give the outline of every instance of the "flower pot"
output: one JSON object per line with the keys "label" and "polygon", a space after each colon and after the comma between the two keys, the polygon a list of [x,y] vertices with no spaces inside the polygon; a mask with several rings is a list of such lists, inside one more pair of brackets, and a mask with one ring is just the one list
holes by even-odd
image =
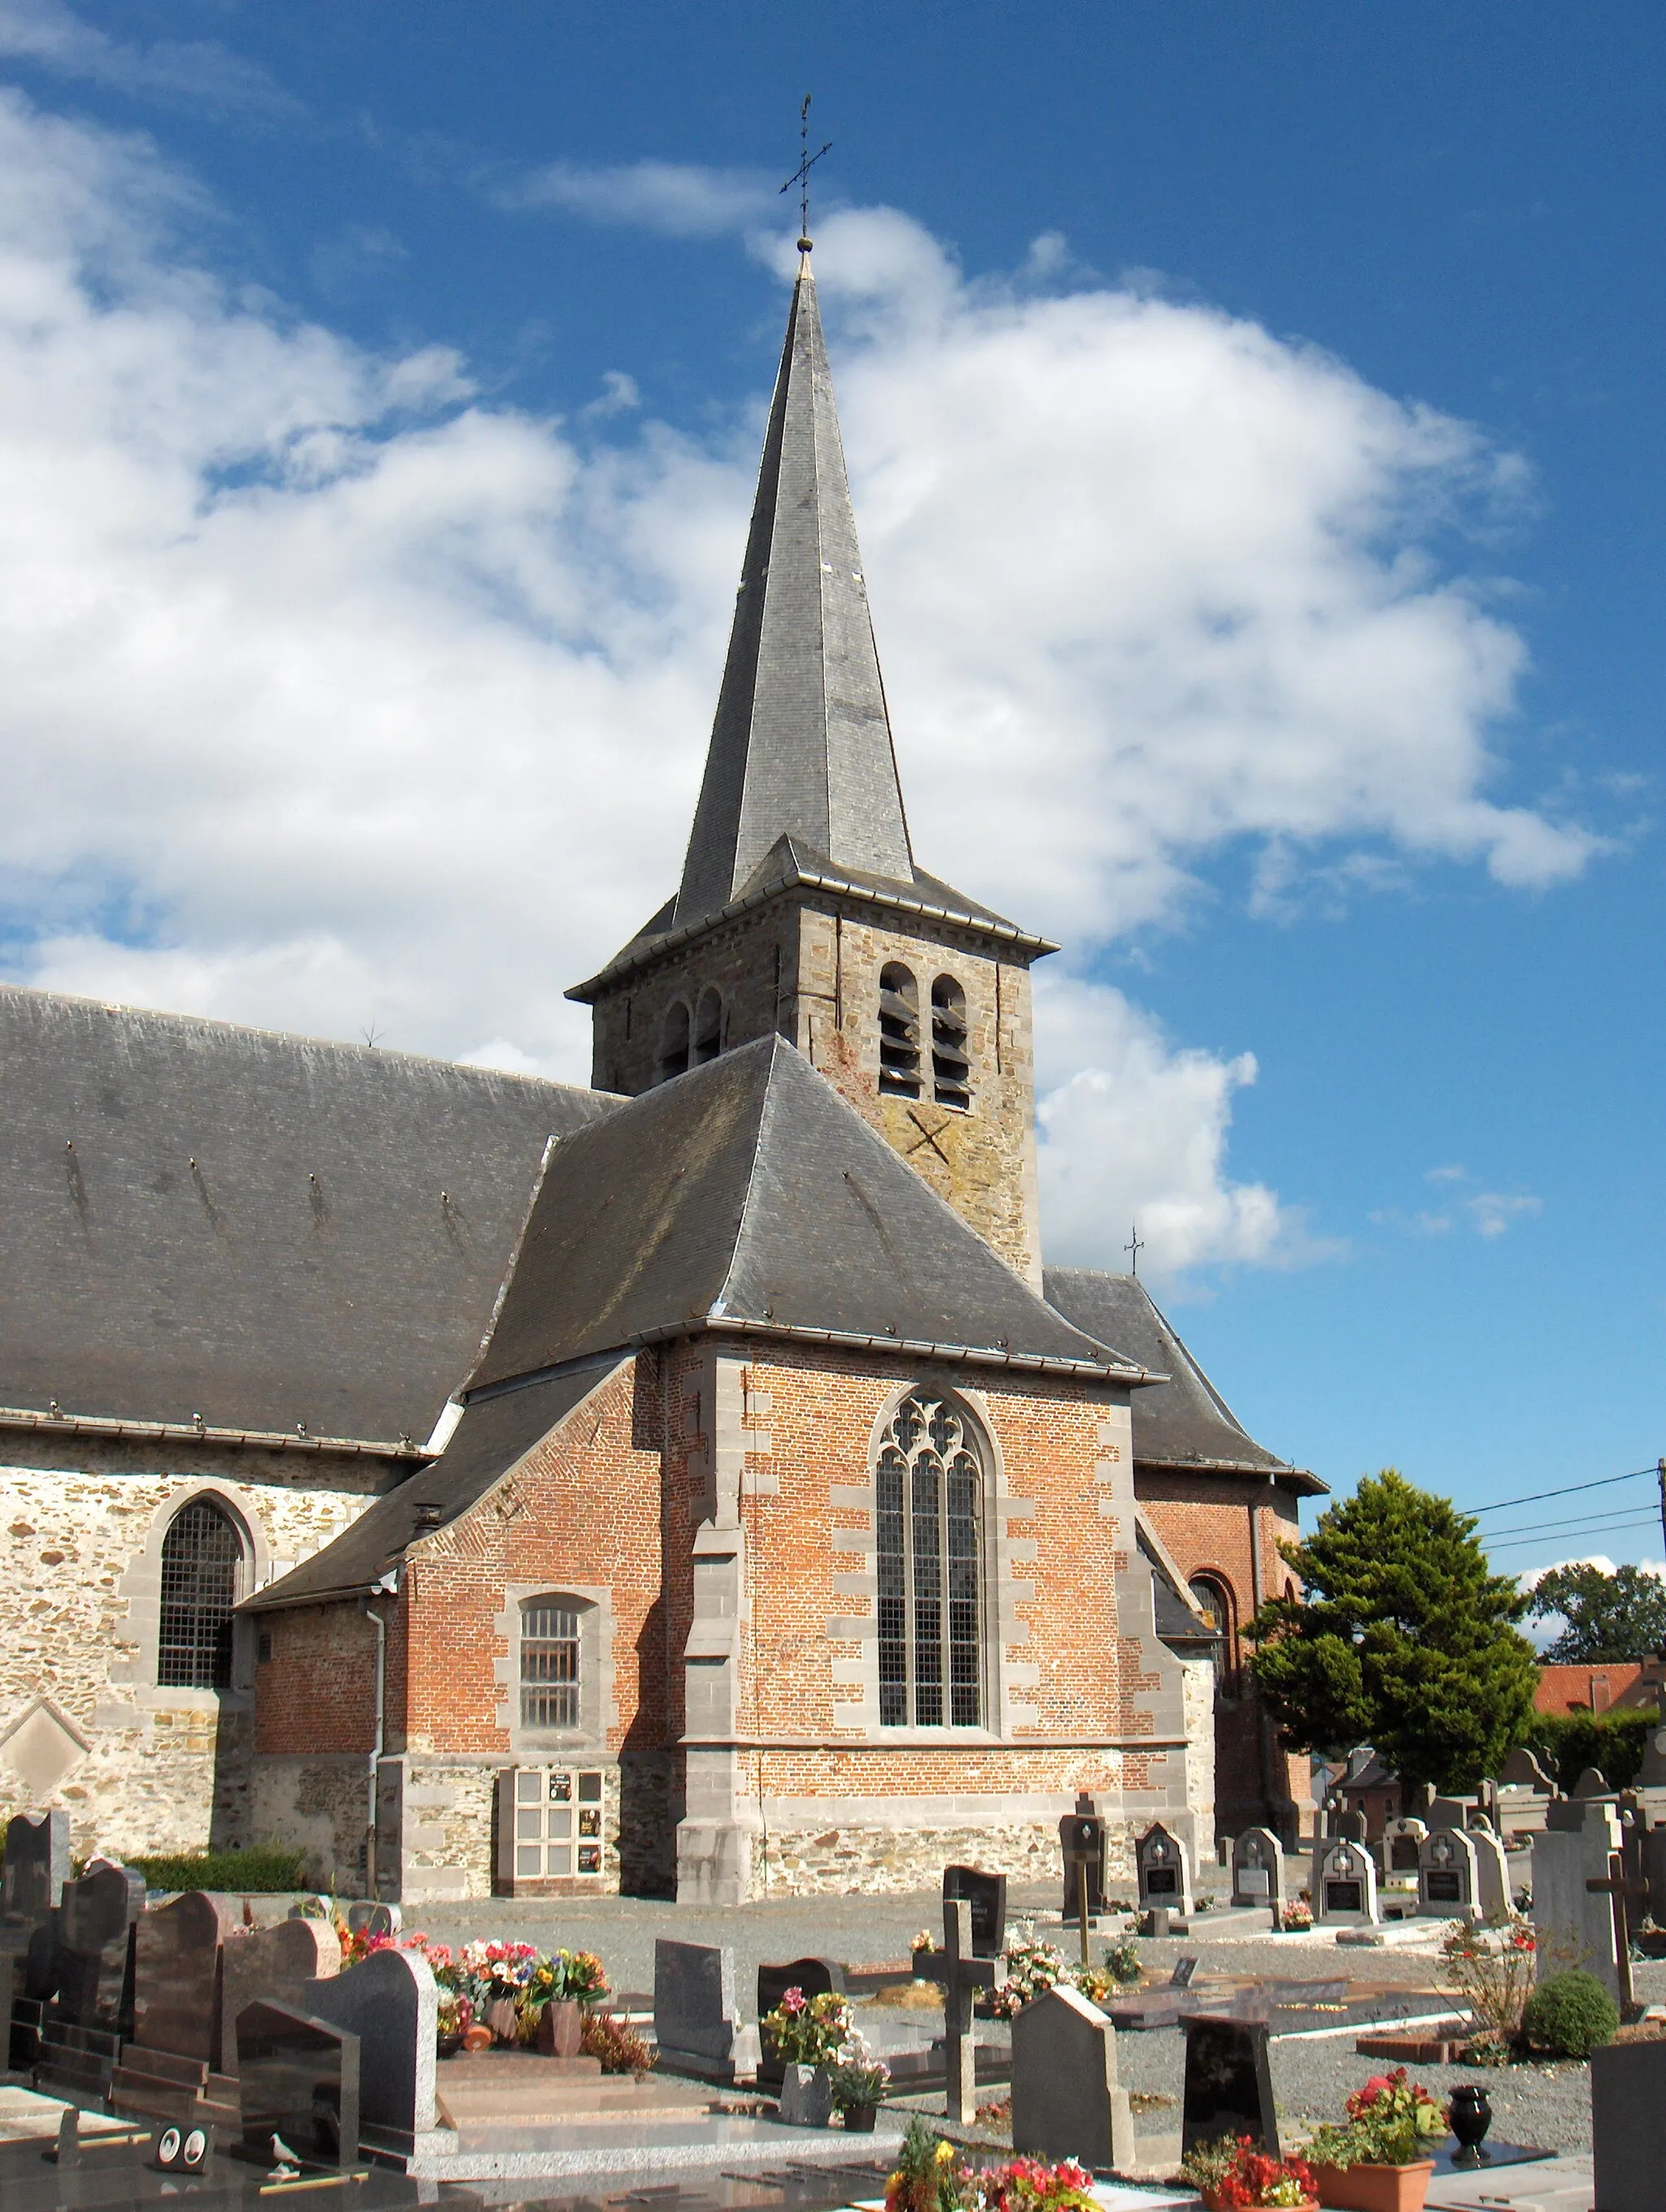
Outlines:
{"label": "flower pot", "polygon": [[507,1997],[495,2000],[485,2008],[484,2021],[498,2041],[511,2045],[517,2041],[519,2034],[519,2017],[514,2000]]}
{"label": "flower pot", "polygon": [[873,2133],[875,2130],[878,2106],[870,2104],[843,2108],[843,2124],[847,2132]]}
{"label": "flower pot", "polygon": [[1428,2185],[1434,2171],[1432,2158],[1397,2166],[1361,2162],[1343,2169],[1313,2161],[1311,2167],[1322,2205],[1336,2212],[1422,2212]]}
{"label": "flower pot", "polygon": [[824,2129],[830,2124],[832,2112],[832,2087],[830,2070],[826,2068],[792,2063],[785,2065],[777,2115],[783,2124]]}
{"label": "flower pot", "polygon": [[494,2039],[491,2029],[482,2022],[475,2022],[465,2032],[462,2039],[464,2051],[471,2053],[490,2049]]}
{"label": "flower pot", "polygon": [[[1232,2209],[1216,2189],[1204,2188],[1200,2191],[1201,2200],[1206,2212],[1232,2212]],[[1320,2199],[1313,2198],[1304,2198],[1290,2212],[1319,2212]]]}
{"label": "flower pot", "polygon": [[577,1999],[551,2000],[544,2005],[539,2016],[536,2046],[540,2054],[560,2058],[572,2058],[580,2055],[583,2025],[583,2007]]}

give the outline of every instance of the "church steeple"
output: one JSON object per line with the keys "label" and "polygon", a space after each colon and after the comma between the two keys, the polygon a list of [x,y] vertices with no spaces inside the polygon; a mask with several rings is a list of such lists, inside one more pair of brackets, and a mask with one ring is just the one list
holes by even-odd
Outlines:
{"label": "church steeple", "polygon": [[795,285],[770,414],[724,676],[672,927],[688,926],[718,912],[740,894],[775,843],[785,835],[837,866],[911,884],[915,872],[862,569],[816,291],[806,252]]}

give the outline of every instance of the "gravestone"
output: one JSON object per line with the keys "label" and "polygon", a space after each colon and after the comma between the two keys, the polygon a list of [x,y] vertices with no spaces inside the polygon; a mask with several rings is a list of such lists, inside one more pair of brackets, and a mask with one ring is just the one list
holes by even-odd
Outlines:
{"label": "gravestone", "polygon": [[1666,1724],[1650,1728],[1645,1736],[1641,1764],[1636,1784],[1638,1790],[1666,1789]]}
{"label": "gravestone", "polygon": [[1570,1795],[1575,1800],[1599,1799],[1614,1794],[1601,1771],[1592,1767],[1587,1767],[1581,1771]]}
{"label": "gravestone", "polygon": [[1012,2136],[1014,2153],[1056,2161],[1073,2158],[1090,2168],[1125,2168],[1134,2161],[1134,2130],[1128,2093],[1117,2082],[1114,2028],[1106,2016],[1073,1988],[1055,1987],[1023,2007],[1012,2022]]}
{"label": "gravestone", "polygon": [[1619,2002],[1620,1984],[1611,1897],[1587,1889],[1590,1880],[1608,1880],[1610,1855],[1622,1850],[1622,1834],[1612,1799],[1554,1802],[1548,1809],[1552,1825],[1534,1838],[1532,1848],[1532,1915],[1535,1929],[1535,1975],[1541,1980],[1571,1967],[1581,1967],[1596,1976]]}
{"label": "gravestone", "polygon": [[[1548,1797],[1556,1795],[1555,1786],[1535,1753],[1529,1747],[1520,1747],[1509,1753],[1500,1767],[1497,1779],[1499,1791],[1524,1790]],[[1666,1759],[1663,1759],[1663,1777],[1666,1778]]]}
{"label": "gravestone", "polygon": [[1333,1838],[1363,1843],[1366,1838],[1366,1821],[1364,1814],[1344,1805],[1336,1813],[1330,1826]]}
{"label": "gravestone", "polygon": [[1268,2027],[1267,2023],[1198,2015],[1183,2021],[1186,2040],[1181,2153],[1187,2156],[1199,2145],[1247,2136],[1270,2157],[1280,2156],[1268,2057]]}
{"label": "gravestone", "polygon": [[1283,1852],[1279,1837],[1268,1828],[1256,1826],[1247,1829],[1233,1840],[1231,1854],[1231,1902],[1234,1906],[1265,1905],[1275,1910],[1282,1906],[1285,1897]]}
{"label": "gravestone", "polygon": [[1432,1831],[1420,1848],[1418,1906],[1419,1916],[1473,1921],[1479,1917],[1477,1852],[1474,1837],[1463,1831],[1441,1826]]}
{"label": "gravestone", "polygon": [[1102,1913],[1104,1908],[1108,1834],[1106,1825],[1094,1812],[1091,1796],[1080,1793],[1075,1811],[1061,1819],[1059,1824],[1063,1886],[1061,1916],[1067,1923],[1079,1919],[1082,1875],[1086,1873],[1087,1909],[1091,1917]]}
{"label": "gravestone", "polygon": [[1177,1959],[1170,1974],[1169,1987],[1178,1990],[1189,1990],[1195,1979],[1200,1960],[1196,1955],[1183,1955]]}
{"label": "gravestone", "polygon": [[1661,2175],[1666,2168],[1666,2045],[1657,2041],[1608,2045],[1590,2053],[1590,2072],[1595,2203],[1604,2212],[1658,2212],[1662,2196]]}
{"label": "gravestone", "polygon": [[805,1957],[783,1966],[759,1965],[757,1976],[757,2003],[760,2052],[756,2075],[759,2086],[778,2089],[784,2077],[784,2063],[768,2029],[763,2025],[765,2015],[779,2003],[788,1989],[798,1987],[807,1999],[824,1993],[845,1991],[845,1980],[842,1965],[824,1958]]}
{"label": "gravestone", "polygon": [[946,2098],[945,2118],[968,2123],[976,2116],[976,2045],[972,2033],[973,2003],[977,1992],[993,1988],[996,1977],[996,1962],[973,1957],[970,1948],[970,1905],[964,1899],[945,1899],[943,1905],[944,1944],[931,1976],[944,1987]]}
{"label": "gravestone", "polygon": [[364,2148],[409,2157],[417,2139],[435,2125],[435,2104],[438,1991],[431,1971],[420,1954],[392,1948],[374,1953],[353,1967],[305,1984],[298,2012],[354,2033],[358,2039],[359,2136]]}
{"label": "gravestone", "polygon": [[1134,1855],[1140,1908],[1143,1911],[1164,1910],[1177,1917],[1189,1917],[1193,1910],[1192,1881],[1189,1854],[1183,1840],[1156,1822],[1135,1842]]}
{"label": "gravestone", "polygon": [[360,2039],[354,2033],[269,2000],[256,2000],[245,2006],[234,2024],[241,2100],[243,2142],[264,2160],[277,2161],[275,2136],[307,2165],[345,2173],[356,2165],[360,2141]]}
{"label": "gravestone", "polygon": [[99,1859],[78,1879],[64,1883],[58,1917],[55,1966],[56,1990],[41,2022],[40,2053],[35,2069],[36,2086],[101,2098],[108,2094],[122,2038],[132,2031],[132,1930],[144,1906],[145,1886],[142,1875],[117,1863]]}
{"label": "gravestone", "polygon": [[1316,1856],[1313,1902],[1315,1923],[1374,1927],[1378,1922],[1376,1867],[1364,1844],[1347,1838],[1328,1838]]}
{"label": "gravestone", "polygon": [[966,1866],[951,1866],[943,1869],[942,1896],[944,1902],[964,1898],[970,1905],[970,1954],[978,1958],[1000,1959],[1005,1957],[1007,1876]]}
{"label": "gravestone", "polygon": [[13,2071],[27,2071],[35,2062],[45,2004],[54,1989],[55,1926],[60,1893],[70,1875],[70,1829],[67,1812],[15,1815],[6,1826],[3,1882],[0,1884],[0,2021],[9,2038],[8,2064]]}
{"label": "gravestone", "polygon": [[134,2034],[125,2044],[112,2083],[112,2101],[122,2111],[188,2126],[236,2123],[234,2086],[214,2072],[222,2039],[221,1948],[237,1923],[224,1900],[203,1892],[190,1892],[141,1915],[134,1933]]}
{"label": "gravestone", "polygon": [[1387,1824],[1384,1838],[1388,1870],[1391,1874],[1409,1873],[1416,1875],[1420,1866],[1420,1848],[1429,1832],[1425,1823],[1416,1819],[1401,1817]]}
{"label": "gravestone", "polygon": [[350,1934],[362,1933],[372,1938],[392,1938],[402,1929],[402,1915],[398,1905],[371,1900],[355,1900],[346,1906],[345,1917]]}
{"label": "gravestone", "polygon": [[1490,1827],[1484,1830],[1470,1830],[1469,1836],[1476,1857],[1476,1902],[1481,1919],[1493,1925],[1510,1917],[1513,1903],[1507,1862],[1504,1844]]}
{"label": "gravestone", "polygon": [[760,2057],[757,2031],[741,2025],[736,1996],[733,1949],[656,1938],[654,1972],[654,2023],[661,2069],[725,2084],[756,2074]]}
{"label": "gravestone", "polygon": [[292,2009],[301,2009],[302,1987],[318,1979],[336,1978],[340,1971],[340,1944],[333,1927],[309,1919],[291,1918],[265,1928],[233,1930],[222,1952],[222,2033],[217,2063],[220,2073],[230,2076],[237,2072],[237,2021],[245,2007],[260,1998]]}

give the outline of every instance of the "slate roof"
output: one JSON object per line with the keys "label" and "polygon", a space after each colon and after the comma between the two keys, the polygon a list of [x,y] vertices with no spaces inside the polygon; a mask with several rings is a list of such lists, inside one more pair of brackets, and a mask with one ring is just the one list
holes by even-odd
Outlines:
{"label": "slate roof", "polygon": [[282,1432],[421,1444],[479,1352],[549,1138],[593,1122],[617,1102],[590,1091],[403,1054],[0,986],[0,1407],[180,1424],[200,1413],[210,1429]]}
{"label": "slate roof", "polygon": [[377,1499],[339,1537],[289,1573],[246,1601],[240,1610],[256,1612],[295,1604],[320,1602],[371,1589],[403,1558],[412,1541],[448,1524],[479,1500],[544,1437],[572,1414],[623,1363],[617,1356],[585,1364],[543,1382],[497,1395],[467,1406],[441,1457]]}
{"label": "slate roof", "polygon": [[1269,1453],[1248,1435],[1136,1277],[1093,1270],[1047,1268],[1043,1286],[1048,1301],[1080,1328],[1119,1348],[1149,1370],[1169,1378],[1137,1394],[1133,1401],[1134,1450],[1136,1466],[1277,1475],[1302,1495],[1326,1494],[1327,1485]]}
{"label": "slate roof", "polygon": [[602,1351],[705,1329],[751,1331],[849,1345],[872,1344],[976,1362],[1141,1381],[1143,1370],[1055,1313],[958,1216],[788,1042],[773,1036],[753,1042],[633,1099],[555,1148],[534,1201],[508,1292],[470,1391]]}
{"label": "slate roof", "polygon": [[912,861],[813,279],[806,257],[793,295],[708,760],[675,912],[678,924],[704,919],[733,900],[783,830],[799,836],[836,863],[899,880],[911,878]]}

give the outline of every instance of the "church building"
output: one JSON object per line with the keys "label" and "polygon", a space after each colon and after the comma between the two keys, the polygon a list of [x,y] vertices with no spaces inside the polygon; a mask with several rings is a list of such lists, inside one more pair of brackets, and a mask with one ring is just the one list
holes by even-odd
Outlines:
{"label": "church building", "polygon": [[1280,1550],[1319,1482],[1252,1442],[1133,1277],[1043,1265],[1029,970],[1055,947],[917,866],[906,822],[807,252],[795,283],[715,721],[680,884],[637,936],[570,994],[593,1014],[591,1090],[30,991],[0,989],[4,1271],[0,1285],[0,1796],[72,1810],[77,1846],[120,1853],[271,1841],[304,1845],[317,1880],[402,1899],[623,1891],[709,1901],[932,1884],[945,1861],[1051,1874],[1060,1815],[1091,1794],[1119,1844],[1159,1817],[1201,1848],[1254,1820],[1296,1834],[1308,1793],[1249,1688],[1243,1626],[1292,1577]]}

